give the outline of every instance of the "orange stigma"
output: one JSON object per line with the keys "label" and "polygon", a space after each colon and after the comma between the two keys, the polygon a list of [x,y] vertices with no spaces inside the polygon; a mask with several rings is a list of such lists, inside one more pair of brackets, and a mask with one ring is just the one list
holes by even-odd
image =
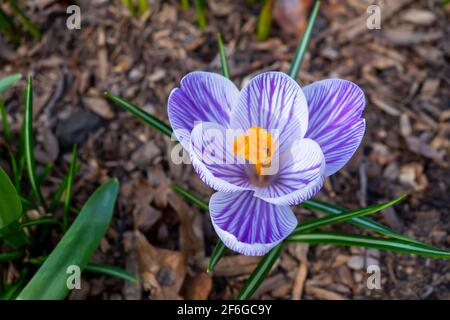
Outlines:
{"label": "orange stigma", "polygon": [[239,136],[234,140],[233,149],[235,155],[240,156],[249,161],[253,165],[255,166],[255,170],[258,175],[264,175],[264,168],[270,167],[273,154],[276,147],[275,142],[269,132],[259,127],[252,126],[247,132]]}

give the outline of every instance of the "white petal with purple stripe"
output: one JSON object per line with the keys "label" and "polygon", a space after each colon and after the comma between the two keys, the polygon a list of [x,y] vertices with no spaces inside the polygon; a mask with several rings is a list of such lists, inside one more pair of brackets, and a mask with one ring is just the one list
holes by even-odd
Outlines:
{"label": "white petal with purple stripe", "polygon": [[337,79],[327,79],[310,84],[303,89],[308,102],[309,114],[309,125],[306,137],[317,141],[321,147],[325,157],[326,165],[324,175],[328,176],[333,174],[344,166],[350,159],[361,142],[365,129],[365,121],[361,117],[365,104],[364,92],[355,84],[349,81]]}
{"label": "white petal with purple stripe", "polygon": [[257,189],[254,195],[276,205],[295,205],[308,199],[315,195],[322,187],[323,179],[323,174],[325,166],[324,156],[320,147],[316,142],[310,139],[302,139],[294,142],[289,150],[284,151],[279,157],[273,160],[279,161],[279,171],[268,186]]}
{"label": "white petal with purple stripe", "polygon": [[225,245],[232,250],[245,255],[254,256],[260,256],[265,254],[271,249],[284,239],[293,231],[297,224],[297,220],[291,209],[287,206],[277,206],[266,202],[258,198],[254,197],[252,191],[246,191],[244,192],[224,193],[220,192],[216,193],[211,197],[209,205],[212,222],[215,229],[220,238]]}
{"label": "white petal with purple stripe", "polygon": [[193,130],[191,135],[190,154],[193,166],[199,176],[204,182],[217,191],[230,192],[252,188],[247,174],[245,170],[245,164],[238,163],[232,151],[234,136],[223,127],[217,124],[209,122],[204,122],[196,125]]}
{"label": "white petal with purple stripe", "polygon": [[242,89],[237,107],[233,108],[231,113],[230,124],[230,128],[240,128],[246,130],[253,126],[263,128],[271,133],[278,132],[280,140],[279,145],[281,151],[289,147],[294,140],[303,138],[308,127],[308,110],[305,97],[301,88],[294,80],[284,73],[278,72],[267,72],[259,75],[250,80],[248,84]]}
{"label": "white petal with purple stripe", "polygon": [[237,104],[239,96],[239,91],[235,85],[228,79],[218,74],[206,72],[191,72],[182,78],[179,88],[174,89],[171,93],[168,102],[168,115],[171,126],[177,138],[184,147],[189,151],[189,137],[192,130],[196,123],[200,121],[209,121],[228,126],[230,113]]}

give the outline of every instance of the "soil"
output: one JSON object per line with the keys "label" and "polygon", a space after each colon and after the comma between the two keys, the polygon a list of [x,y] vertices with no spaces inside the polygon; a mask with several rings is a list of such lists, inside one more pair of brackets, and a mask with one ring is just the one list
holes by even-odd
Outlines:
{"label": "soil", "polygon": [[[167,122],[167,96],[185,74],[195,70],[221,72],[215,33],[220,32],[224,39],[233,81],[240,86],[257,73],[270,70],[288,71],[298,35],[287,32],[281,22],[275,22],[267,41],[259,42],[255,34],[259,7],[249,5],[244,1],[208,1],[207,27],[202,31],[195,24],[195,9],[182,10],[178,1],[151,0],[151,11],[141,17],[132,17],[119,1],[80,1],[82,27],[78,30],[67,30],[66,1],[29,1],[26,11],[43,32],[41,39],[26,38],[17,49],[0,40],[0,77],[17,72],[33,75],[36,149],[36,159],[41,170],[49,162],[56,164],[43,188],[44,195],[49,196],[67,172],[72,144],[78,144],[80,169],[74,187],[74,205],[80,208],[92,191],[108,178],[117,177],[121,183],[121,191],[110,228],[92,261],[115,264],[141,276],[139,285],[108,277],[86,273],[80,290],[72,292],[69,299],[229,299],[234,298],[259,258],[228,254],[211,275],[205,272],[208,258],[217,240],[208,216],[171,191],[170,184],[174,182],[207,200],[212,192],[196,175],[190,165],[175,165],[169,158],[175,143],[103,98],[104,90],[118,95]],[[363,88],[367,102],[365,113],[367,128],[362,144],[352,160],[339,172],[328,179],[317,198],[351,209],[382,202],[405,193],[409,195],[405,201],[373,217],[408,236],[442,248],[450,248],[450,169],[450,63],[449,20],[450,8],[439,1],[398,1],[389,5],[381,2],[381,29],[367,30],[367,7],[372,1],[346,1],[324,0],[298,80],[303,85],[325,78],[337,77],[353,81]],[[266,280],[254,296],[258,299],[450,299],[450,265],[448,261],[389,252],[323,245],[289,245]],[[18,136],[23,118],[21,103],[25,80],[4,95],[14,134]],[[379,265],[381,272],[381,289],[367,289],[367,265]],[[300,221],[319,216],[317,212],[295,208]],[[343,223],[329,229],[366,234],[367,232]],[[1,166],[8,168],[3,138],[0,138]],[[61,235],[55,232],[54,244]]]}

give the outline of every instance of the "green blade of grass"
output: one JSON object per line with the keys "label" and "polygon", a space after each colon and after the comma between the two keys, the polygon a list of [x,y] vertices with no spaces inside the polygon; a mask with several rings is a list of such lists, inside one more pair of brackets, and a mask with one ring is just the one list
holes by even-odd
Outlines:
{"label": "green blade of grass", "polygon": [[198,27],[202,30],[207,26],[206,13],[206,3],[202,0],[194,0],[196,11],[196,19]]}
{"label": "green blade of grass", "polygon": [[243,287],[239,293],[236,299],[242,300],[249,299],[267,276],[273,266],[280,256],[283,248],[283,243],[280,243],[271,250],[265,255],[263,257],[254,270],[251,274],[247,281],[244,283]]}
{"label": "green blade of grass", "polygon": [[20,259],[22,256],[23,258],[24,252],[22,251],[16,251],[12,252],[0,253],[0,262],[4,261],[8,261]]}
{"label": "green blade of grass", "polygon": [[[53,213],[57,207],[61,200],[61,198],[67,186],[69,171],[58,186],[57,190],[56,190],[49,207],[49,212]],[[80,170],[80,166],[76,163],[75,170],[75,175]]]}
{"label": "green blade of grass", "polygon": [[46,225],[50,224],[53,225],[59,225],[60,223],[60,222],[52,218],[47,217],[43,217],[43,218],[34,219],[27,222],[23,223],[20,225],[22,228],[45,224]]}
{"label": "green blade of grass", "polygon": [[138,0],[138,9],[139,15],[142,15],[146,13],[150,8],[149,4],[149,0]]}
{"label": "green blade of grass", "polygon": [[[40,189],[41,185],[45,182],[45,180],[53,169],[54,168],[54,164],[52,163],[48,163],[44,168],[41,173],[38,174],[36,179],[37,181],[38,186]],[[34,194],[34,190],[32,189],[29,193],[28,197],[26,198],[31,198]]]}
{"label": "green blade of grass", "polygon": [[274,2],[274,0],[265,0],[261,9],[260,13],[258,17],[257,28],[257,37],[259,41],[263,41],[267,40],[268,37],[271,29],[272,21],[272,10]]}
{"label": "green blade of grass", "polygon": [[[352,224],[363,229],[368,229],[381,234],[400,240],[404,241],[423,245],[428,246],[421,242],[407,237],[403,235],[397,233],[393,230],[385,226],[384,225],[366,217],[361,217],[359,218],[353,218],[348,222]],[[346,210],[322,201],[313,199],[310,199],[300,204],[302,207],[322,212],[333,215],[342,213],[346,211]]]}
{"label": "green blade of grass", "polygon": [[73,148],[71,156],[71,160],[68,175],[68,177],[65,190],[64,199],[64,208],[63,225],[63,229],[67,231],[68,225],[68,219],[70,206],[72,195],[72,190],[76,167],[77,149],[77,145],[74,145]]}
{"label": "green blade of grass", "polygon": [[225,254],[227,249],[223,242],[219,240],[215,247],[214,248],[208,263],[207,272],[212,272],[217,264],[220,260]]}
{"label": "green blade of grass", "polygon": [[312,31],[319,11],[320,5],[320,1],[317,0],[314,4],[314,6],[310,15],[308,23],[304,33],[296,48],[293,59],[291,63],[290,69],[288,73],[293,79],[297,79],[298,74],[305,54],[307,50]]}
{"label": "green blade of grass", "polygon": [[132,274],[120,268],[114,266],[103,264],[96,264],[90,263],[86,266],[85,270],[90,272],[107,275],[110,276],[125,280],[133,283],[137,283],[138,282],[138,278]]}
{"label": "green blade of grass", "polygon": [[224,46],[222,37],[220,33],[217,33],[217,43],[219,52],[221,67],[221,69],[223,76],[229,79],[230,79],[230,71],[228,61],[226,56],[226,52]]}
{"label": "green blade of grass", "polygon": [[367,207],[349,211],[345,211],[341,213],[333,215],[326,216],[321,218],[312,219],[303,223],[298,225],[294,230],[292,234],[302,233],[326,226],[343,222],[356,218],[376,213],[386,208],[390,207],[403,200],[407,196],[402,194],[402,196],[378,205],[374,205]]}
{"label": "green blade of grass", "polygon": [[12,86],[18,81],[22,78],[22,75],[18,73],[0,79],[0,95]]}
{"label": "green blade of grass", "polygon": [[181,0],[180,2],[181,8],[185,10],[189,8],[190,6],[189,0]]}
{"label": "green blade of grass", "polygon": [[0,225],[0,230],[6,227],[12,223],[17,222],[22,215],[22,205],[18,194],[15,188],[10,179],[4,170],[0,167]]}
{"label": "green blade of grass", "polygon": [[32,78],[33,77],[29,76],[25,96],[25,104],[24,127],[24,145],[26,162],[29,180],[32,188],[40,204],[46,209],[47,209],[44,199],[40,190],[36,176],[33,141],[33,129],[32,125],[33,117],[33,103]]}
{"label": "green blade of grass", "polygon": [[173,190],[182,196],[186,199],[191,203],[195,205],[200,209],[206,212],[209,212],[209,208],[207,203],[198,197],[190,193],[190,192],[175,184],[172,184],[171,187]]}
{"label": "green blade of grass", "polygon": [[110,224],[114,206],[119,189],[119,184],[116,178],[105,183],[94,192],[83,207],[80,213],[56,247],[42,265],[27,285],[17,297],[21,300],[53,300],[64,299],[69,291],[67,284],[68,275],[67,270],[68,267],[74,265],[79,267],[80,271],[84,270],[91,256],[97,248],[106,232]]}
{"label": "green blade of grass", "polygon": [[37,39],[41,37],[41,33],[39,29],[27,16],[17,3],[16,0],[8,0],[14,12],[18,15],[20,20],[25,28],[33,37]]}
{"label": "green blade of grass", "polygon": [[298,242],[314,244],[331,244],[335,245],[360,247],[383,250],[394,251],[436,258],[441,258],[450,259],[450,251],[441,249],[425,247],[412,243],[394,239],[388,239],[362,235],[357,235],[331,231],[323,232],[319,232],[314,232],[293,234],[287,238],[287,241],[292,242]]}
{"label": "green blade of grass", "polygon": [[0,98],[0,117],[1,115],[3,133],[5,138],[5,142],[7,143],[9,149],[11,149],[12,143],[12,136],[11,131],[8,120],[7,115],[6,108],[4,103]]}
{"label": "green blade of grass", "polygon": [[106,91],[104,94],[106,98],[128,111],[148,125],[156,129],[167,136],[171,137],[173,132],[172,128],[157,118],[151,115],[145,111],[138,107],[119,97],[113,95]]}

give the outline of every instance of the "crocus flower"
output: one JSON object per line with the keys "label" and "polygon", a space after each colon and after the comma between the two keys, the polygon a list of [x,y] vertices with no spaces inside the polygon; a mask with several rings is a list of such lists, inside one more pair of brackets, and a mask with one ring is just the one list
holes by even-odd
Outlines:
{"label": "crocus flower", "polygon": [[[290,207],[308,199],[319,191],[325,178],[335,173],[347,163],[361,142],[365,128],[365,120],[361,117],[365,104],[364,94],[358,86],[346,80],[330,79],[315,82],[302,88],[289,76],[280,72],[265,72],[251,79],[241,91],[228,79],[218,74],[205,72],[191,72],[183,78],[180,86],[171,92],[168,103],[168,116],[176,137],[189,153],[193,165],[200,178],[217,192],[210,199],[209,206],[212,223],[219,237],[228,248],[246,255],[263,255],[289,235],[297,225],[297,220]],[[211,150],[224,150],[224,162],[211,161]],[[234,133],[231,139],[215,139],[218,132],[225,137],[231,129]],[[273,171],[268,169],[273,166],[278,169]]]}

